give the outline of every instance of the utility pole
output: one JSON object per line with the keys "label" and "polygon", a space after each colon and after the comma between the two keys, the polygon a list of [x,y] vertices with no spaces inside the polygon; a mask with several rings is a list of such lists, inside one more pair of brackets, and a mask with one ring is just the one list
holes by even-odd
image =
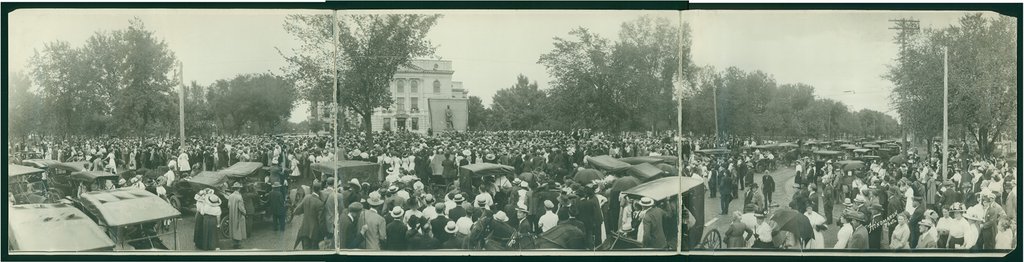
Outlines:
{"label": "utility pole", "polygon": [[[333,140],[334,161],[338,161],[341,152],[338,152],[338,114],[340,111],[338,101],[338,75],[337,70],[338,48],[338,21],[337,10],[333,10],[332,22],[333,46],[332,73],[334,86],[333,99],[334,97],[333,120],[334,127]],[[333,192],[331,192],[335,198],[340,197],[339,186],[338,188],[339,180],[338,174],[340,170],[335,168],[333,174],[334,179],[333,186]],[[336,233],[334,235],[334,240],[335,248],[341,248],[337,246],[340,242],[340,234]],[[340,228],[338,216],[334,214],[334,228]],[[335,200],[333,204],[335,205],[334,210],[339,210],[338,201]]]}
{"label": "utility pole", "polygon": [[177,67],[177,72],[176,72],[180,87],[179,98],[179,130],[180,142],[179,149],[182,150],[185,145],[184,116],[184,94],[186,90],[183,78],[183,64],[180,60],[176,63]]}
{"label": "utility pole", "polygon": [[899,19],[890,19],[889,21],[895,24],[894,27],[888,28],[891,30],[898,30],[898,35],[896,36],[896,40],[900,45],[900,51],[901,57],[905,51],[909,38],[914,34],[920,31],[919,20],[911,18],[903,18]]}
{"label": "utility pole", "polygon": [[943,47],[943,60],[944,64],[943,85],[943,146],[942,171],[943,179],[944,181],[948,179],[948,163],[947,165],[948,157],[948,109],[948,47]]}
{"label": "utility pole", "polygon": [[[680,10],[679,15],[678,50],[677,80],[678,82],[677,89],[677,135],[677,166],[681,171],[683,166],[682,141],[682,106],[684,77],[683,76],[683,65],[684,51],[682,46],[684,29],[682,13]],[[678,223],[677,236],[677,252],[681,252],[683,239],[682,223]],[[677,217],[682,218],[683,214],[683,208],[678,208],[678,212]],[[681,201],[682,199],[682,190],[677,198]],[[680,203],[681,205],[685,205],[685,203]],[[680,176],[683,174],[675,174]],[[682,187],[682,183],[678,186]]]}

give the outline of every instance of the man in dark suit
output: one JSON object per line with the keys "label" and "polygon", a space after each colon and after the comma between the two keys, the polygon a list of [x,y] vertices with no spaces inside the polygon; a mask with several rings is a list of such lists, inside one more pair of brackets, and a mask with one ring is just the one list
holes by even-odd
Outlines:
{"label": "man in dark suit", "polygon": [[[916,196],[913,199],[914,212],[912,213],[908,223],[909,228],[913,229],[915,228],[919,228],[919,224],[922,219],[925,219],[924,214],[926,207],[922,203],[923,198]],[[920,234],[919,230],[910,230],[910,234],[909,243],[911,248],[916,248],[918,240]]]}
{"label": "man in dark suit", "polygon": [[662,249],[667,247],[667,241],[663,226],[663,220],[669,215],[659,207],[655,206],[654,200],[650,198],[645,197],[640,200],[640,205],[644,208],[643,215],[640,226],[642,227],[643,233],[642,242],[645,248],[651,248]]}
{"label": "man in dark suit", "polygon": [[722,215],[728,214],[729,204],[733,197],[733,180],[728,173],[723,172],[720,176],[718,187],[719,187],[720,201],[721,207],[720,205]]}
{"label": "man in dark suit", "polygon": [[387,224],[386,231],[387,235],[384,243],[383,250],[407,250],[407,233],[409,228],[403,220],[404,212],[401,208],[396,206],[390,213],[390,215],[393,219]]}
{"label": "man in dark suit", "polygon": [[581,191],[582,198],[577,202],[579,206],[580,215],[580,219],[585,225],[584,231],[587,236],[588,247],[593,247],[600,241],[602,220],[604,220],[602,211],[594,192],[594,189],[589,187],[584,187]]}
{"label": "man in dark suit", "polygon": [[769,174],[765,174],[762,178],[761,190],[765,200],[764,207],[768,207],[772,204],[773,200],[772,199],[772,195],[775,191],[776,184],[773,177]]}
{"label": "man in dark suit", "polygon": [[285,231],[285,226],[286,219],[285,217],[287,209],[285,205],[285,200],[284,193],[280,190],[281,184],[277,182],[272,184],[273,189],[270,191],[269,195],[268,212],[272,215],[273,219],[273,231]]}
{"label": "man in dark suit", "polygon": [[339,247],[346,249],[351,249],[362,248],[364,240],[360,233],[360,216],[362,213],[363,207],[361,203],[353,203],[348,206],[347,212],[340,217],[339,224],[339,229],[341,235]]}

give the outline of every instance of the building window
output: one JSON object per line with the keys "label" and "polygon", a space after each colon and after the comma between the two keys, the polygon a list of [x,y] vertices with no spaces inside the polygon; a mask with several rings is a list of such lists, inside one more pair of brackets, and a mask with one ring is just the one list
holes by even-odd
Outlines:
{"label": "building window", "polygon": [[405,86],[405,82],[404,79],[398,79],[396,83],[396,93],[404,93]]}
{"label": "building window", "polygon": [[436,94],[440,94],[441,92],[441,84],[439,80],[435,80],[433,83],[433,92]]}
{"label": "building window", "polygon": [[418,91],[419,81],[420,83],[419,79],[411,79],[410,82],[410,89],[415,91],[413,91],[411,92],[415,93],[417,89]]}
{"label": "building window", "polygon": [[405,109],[405,100],[403,97],[399,97],[396,99],[397,107],[396,105],[398,112],[403,112]]}
{"label": "building window", "polygon": [[418,98],[416,97],[411,97],[410,100],[410,109],[412,113],[417,113],[419,112],[418,103]]}
{"label": "building window", "polygon": [[397,130],[401,131],[405,131],[406,129],[406,118],[397,118],[396,120],[397,126]]}
{"label": "building window", "polygon": [[383,130],[386,131],[390,131],[391,129],[391,125],[390,121],[391,119],[386,117],[384,118],[383,119]]}
{"label": "building window", "polygon": [[412,118],[411,119],[411,129],[414,130],[419,130],[418,127],[418,117],[414,117]]}

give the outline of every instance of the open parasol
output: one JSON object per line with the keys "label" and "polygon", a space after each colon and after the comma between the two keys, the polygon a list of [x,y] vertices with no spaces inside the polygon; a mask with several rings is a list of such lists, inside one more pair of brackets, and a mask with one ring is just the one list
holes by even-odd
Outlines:
{"label": "open parasol", "polygon": [[603,179],[602,173],[597,170],[591,169],[585,169],[578,171],[575,175],[573,179],[577,182],[583,185],[586,185],[590,183],[595,180]]}
{"label": "open parasol", "polygon": [[777,224],[773,228],[773,232],[784,231],[790,232],[801,239],[803,244],[814,238],[813,229],[807,217],[801,213],[800,213],[795,210],[786,208],[788,209],[780,209],[771,216],[770,220],[775,222]]}
{"label": "open parasol", "polygon": [[897,155],[890,158],[889,161],[891,163],[901,164],[907,162],[906,156],[905,156],[901,154],[899,155]]}

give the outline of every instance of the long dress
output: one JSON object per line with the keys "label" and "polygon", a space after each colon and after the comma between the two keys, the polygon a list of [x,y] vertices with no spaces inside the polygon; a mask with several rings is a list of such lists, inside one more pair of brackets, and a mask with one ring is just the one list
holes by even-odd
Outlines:
{"label": "long dress", "polygon": [[824,249],[824,238],[822,233],[819,227],[825,224],[826,218],[816,212],[812,211],[805,212],[805,213],[812,227],[814,234],[814,238],[807,242],[806,248],[811,249]]}
{"label": "long dress", "polygon": [[202,247],[206,246],[203,236],[205,222],[204,218],[205,208],[205,204],[201,202],[197,202],[196,205],[195,225],[194,227],[193,238],[194,244],[197,249],[201,249]]}
{"label": "long dress", "polygon": [[203,215],[201,242],[202,246],[197,246],[198,249],[203,250],[214,250],[218,247],[219,239],[219,232],[218,228],[219,218],[221,214],[221,210],[219,206],[205,206],[206,210]]}

